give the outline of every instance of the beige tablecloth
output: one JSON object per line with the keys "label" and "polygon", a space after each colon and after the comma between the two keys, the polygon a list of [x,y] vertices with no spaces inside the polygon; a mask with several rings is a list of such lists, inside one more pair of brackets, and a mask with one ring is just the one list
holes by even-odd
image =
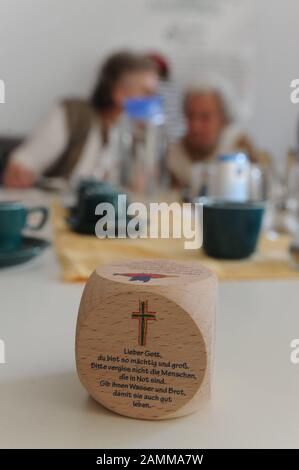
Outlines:
{"label": "beige tablecloth", "polygon": [[299,278],[299,273],[291,269],[289,265],[289,258],[287,249],[290,241],[287,237],[281,237],[273,241],[268,240],[265,236],[262,237],[257,251],[250,259],[239,261],[230,261],[216,260],[208,257],[200,250],[185,250],[183,245],[184,241],[175,239],[109,239],[101,240],[91,236],[80,235],[71,231],[65,221],[66,210],[55,204],[52,208],[52,221],[54,229],[54,242],[57,255],[62,267],[62,278],[68,282],[81,282],[86,280],[97,266],[104,263],[128,259],[145,258],[164,258],[199,262],[213,270],[221,281],[268,279]]}

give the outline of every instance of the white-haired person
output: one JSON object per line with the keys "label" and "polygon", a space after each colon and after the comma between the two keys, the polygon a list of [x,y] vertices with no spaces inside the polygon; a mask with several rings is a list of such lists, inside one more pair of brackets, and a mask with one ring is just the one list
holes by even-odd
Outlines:
{"label": "white-haired person", "polygon": [[183,107],[186,123],[186,131],[183,137],[168,146],[167,165],[174,186],[184,188],[192,188],[194,181],[194,174],[196,174],[199,164],[212,162],[218,155],[240,151],[245,152],[253,163],[258,161],[258,155],[253,145],[250,140],[240,129],[235,123],[223,95],[219,90],[212,88],[195,87],[187,90],[183,100]]}

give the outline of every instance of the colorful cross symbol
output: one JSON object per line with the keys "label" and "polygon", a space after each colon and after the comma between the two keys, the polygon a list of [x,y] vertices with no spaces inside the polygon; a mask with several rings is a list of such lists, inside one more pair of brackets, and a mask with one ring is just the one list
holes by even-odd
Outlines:
{"label": "colorful cross symbol", "polygon": [[147,325],[148,321],[152,320],[156,320],[156,312],[152,312],[148,311],[148,301],[139,301],[139,311],[137,312],[133,312],[131,317],[132,319],[136,319],[139,321],[138,336],[138,345],[143,346],[147,345],[146,344],[147,330]]}

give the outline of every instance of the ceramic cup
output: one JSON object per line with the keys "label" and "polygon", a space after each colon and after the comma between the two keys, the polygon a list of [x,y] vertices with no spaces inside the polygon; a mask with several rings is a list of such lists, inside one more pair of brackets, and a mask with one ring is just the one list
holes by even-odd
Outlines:
{"label": "ceramic cup", "polygon": [[[122,203],[119,205],[119,196],[124,195],[111,185],[105,185],[90,187],[80,192],[80,196],[77,205],[73,211],[73,216],[71,219],[71,225],[74,230],[80,233],[95,235],[95,228],[97,223],[102,217],[98,212],[96,215],[96,207],[101,203],[107,203],[112,205],[114,209],[113,220],[109,220],[109,224],[105,226],[111,230],[111,234],[118,233],[119,224],[120,220],[122,227],[127,226],[128,218],[126,212],[128,204],[128,200],[126,200],[126,205],[124,208]],[[102,216],[106,217],[105,211]],[[108,216],[112,213],[109,211]]]}
{"label": "ceramic cup", "polygon": [[114,190],[113,186],[110,182],[97,180],[95,179],[88,178],[84,179],[81,179],[78,185],[77,190],[78,202],[82,196],[86,193],[90,192],[91,191],[107,191],[109,192]]}
{"label": "ceramic cup", "polygon": [[264,210],[264,203],[246,202],[242,203],[211,200],[204,203],[203,210],[203,247],[205,252],[212,257],[226,259],[241,259],[249,257],[255,250],[261,229]]}
{"label": "ceramic cup", "polygon": [[[0,204],[0,251],[5,252],[14,251],[18,249],[22,241],[22,232],[24,229],[37,230],[41,229],[47,221],[48,215],[48,209],[45,207],[41,207],[27,208],[22,202],[14,201],[2,201]],[[40,221],[35,226],[28,221],[28,216],[34,213],[40,213],[41,217]]]}
{"label": "ceramic cup", "polygon": [[95,215],[95,210],[98,204],[103,203],[108,203],[113,205],[113,206],[117,215],[118,197],[119,193],[115,190],[110,190],[93,188],[85,191],[81,195],[81,196],[78,202],[77,211],[77,219],[78,225],[86,226],[87,225],[94,227],[96,223],[99,219],[99,215]]}

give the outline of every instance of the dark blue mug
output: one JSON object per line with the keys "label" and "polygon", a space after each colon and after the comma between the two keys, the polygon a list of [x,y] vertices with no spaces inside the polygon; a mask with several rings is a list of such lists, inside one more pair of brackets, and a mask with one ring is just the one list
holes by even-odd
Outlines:
{"label": "dark blue mug", "polygon": [[262,221],[264,212],[264,204],[252,202],[229,202],[208,200],[203,206],[203,248],[207,255],[215,258],[226,259],[243,259],[248,257],[255,251],[262,225]]}
{"label": "dark blue mug", "polygon": [[[25,229],[34,230],[38,230],[42,228],[46,222],[48,217],[48,209],[45,207],[41,207],[27,208],[22,202],[14,201],[0,201],[0,251],[5,252],[14,251],[20,247],[22,240],[22,231]],[[29,215],[35,213],[41,213],[41,220],[35,225],[30,224],[28,220]]]}

